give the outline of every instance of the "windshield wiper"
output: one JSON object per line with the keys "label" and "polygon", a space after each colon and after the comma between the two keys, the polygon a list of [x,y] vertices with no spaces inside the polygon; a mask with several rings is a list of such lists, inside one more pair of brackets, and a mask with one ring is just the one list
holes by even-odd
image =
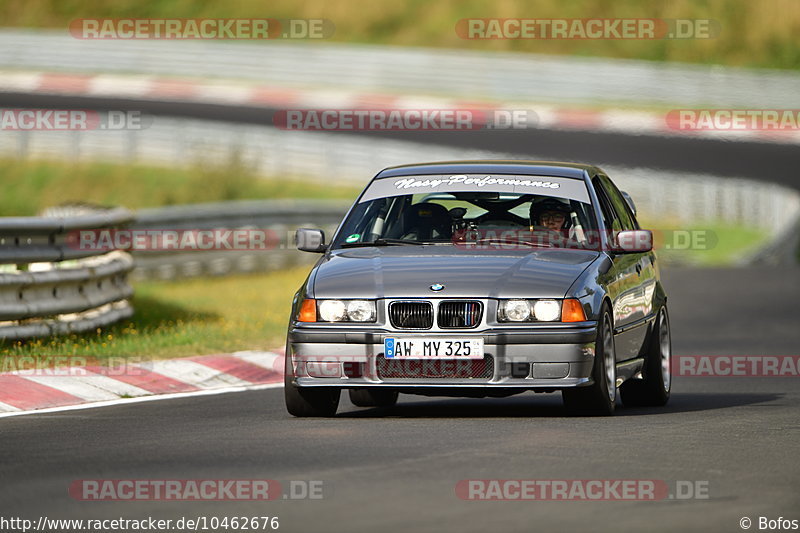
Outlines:
{"label": "windshield wiper", "polygon": [[424,242],[411,240],[399,239],[392,239],[380,238],[373,241],[346,243],[341,244],[341,248],[352,247],[383,246],[402,245],[420,245],[425,244]]}

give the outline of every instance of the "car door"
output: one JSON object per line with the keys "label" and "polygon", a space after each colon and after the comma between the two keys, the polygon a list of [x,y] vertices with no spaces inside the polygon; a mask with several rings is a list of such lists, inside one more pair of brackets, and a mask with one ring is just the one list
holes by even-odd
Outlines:
{"label": "car door", "polygon": [[[612,261],[612,267],[606,275],[606,285],[612,304],[617,361],[624,361],[638,356],[646,333],[643,320],[643,292],[641,275],[643,254],[633,253],[618,253],[608,249],[607,253]],[[593,178],[592,182],[600,205],[602,217],[611,242],[616,242],[616,236],[620,231],[634,229],[634,222],[619,203],[613,200],[610,182],[606,176],[598,175]]]}
{"label": "car door", "polygon": [[[656,285],[656,276],[652,252],[638,253],[616,254],[615,261],[630,263],[635,271],[631,273],[623,293],[624,297],[615,311],[620,317],[620,322],[615,322],[615,332],[619,345],[624,351],[627,357],[637,357],[642,351],[647,332],[647,321],[652,318],[653,302]],[[619,190],[607,176],[600,175],[599,180],[605,197],[618,220],[620,230],[632,230],[639,229],[638,223],[627,202]]]}

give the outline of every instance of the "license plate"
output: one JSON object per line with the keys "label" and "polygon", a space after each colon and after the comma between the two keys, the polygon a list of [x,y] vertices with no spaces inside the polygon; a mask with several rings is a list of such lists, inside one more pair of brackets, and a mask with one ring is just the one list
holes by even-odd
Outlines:
{"label": "license plate", "polygon": [[483,359],[484,355],[483,338],[464,339],[442,338],[402,338],[386,338],[384,342],[384,357],[391,359]]}

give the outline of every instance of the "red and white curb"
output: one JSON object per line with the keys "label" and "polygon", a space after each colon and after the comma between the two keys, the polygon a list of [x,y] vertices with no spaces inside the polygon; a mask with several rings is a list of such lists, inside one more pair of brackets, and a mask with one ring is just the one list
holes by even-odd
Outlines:
{"label": "red and white curb", "polygon": [[496,102],[475,100],[467,101],[424,96],[409,96],[295,88],[255,84],[244,81],[171,78],[151,76],[39,72],[0,71],[0,92],[13,92],[188,102],[290,109],[466,109],[490,111],[498,109],[534,111],[538,118],[536,128],[699,138],[714,138],[732,140],[800,144],[800,130],[766,131],[762,130],[677,130],[669,126],[666,112],[583,108],[525,102]]}
{"label": "red and white curb", "polygon": [[136,362],[117,367],[105,367],[91,366],[66,368],[22,370],[0,374],[0,418],[24,414],[50,412],[173,398],[279,387],[283,386],[284,355],[280,352],[244,351],[228,354],[200,356],[177,359]]}

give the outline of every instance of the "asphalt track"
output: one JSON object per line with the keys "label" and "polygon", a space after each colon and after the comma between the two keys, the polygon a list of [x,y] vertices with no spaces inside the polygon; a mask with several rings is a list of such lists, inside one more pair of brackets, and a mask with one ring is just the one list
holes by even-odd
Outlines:
{"label": "asphalt track", "polygon": [[[565,418],[558,394],[526,394],[508,399],[431,399],[403,396],[396,410],[357,409],[345,401],[335,419],[293,419],[284,412],[281,389],[166,401],[6,419],[0,422],[0,504],[4,516],[67,518],[177,518],[181,516],[279,516],[283,531],[628,531],[737,531],[740,517],[800,518],[799,381],[795,378],[682,378],[675,379],[672,401],[665,409],[620,409],[614,418]],[[799,336],[793,307],[800,296],[797,268],[735,270],[674,270],[667,273],[676,354],[796,354]],[[67,494],[69,484],[77,479],[218,479],[276,479],[286,486],[290,480],[322,480],[324,499],[259,503],[229,502],[78,502]],[[463,501],[456,497],[455,484],[463,479],[662,479],[675,490],[677,481],[708,482],[708,499],[640,502],[521,502]]]}
{"label": "asphalt track", "polygon": [[[5,419],[0,422],[0,516],[65,518],[279,516],[282,531],[676,531],[741,531],[739,519],[749,517],[757,531],[759,517],[800,519],[799,379],[795,378],[714,378],[676,377],[669,406],[659,409],[620,409],[614,418],[565,418],[558,395],[527,394],[507,399],[432,399],[403,396],[395,410],[357,409],[344,400],[336,419],[293,419],[284,412],[281,390],[255,391]],[[798,353],[797,303],[800,299],[800,268],[749,267],[744,269],[670,270],[664,272],[672,320],[675,354],[789,355]],[[661,159],[648,167],[705,169],[717,163],[716,174],[733,173],[798,186],[790,172],[799,149],[758,143],[732,144],[664,138],[623,138],[564,132],[535,132],[524,151],[557,158],[645,165],[635,146],[640,141],[660,147]],[[289,480],[323,481],[323,499],[262,502],[80,502],[68,496],[69,483],[81,479],[218,479],[277,479],[287,488]],[[708,498],[646,502],[600,502],[462,501],[455,493],[456,482],[468,479],[663,479],[676,495],[677,481],[708,483]],[[472,133],[449,138],[448,144],[470,145]],[[51,107],[65,105],[48,97]]]}

